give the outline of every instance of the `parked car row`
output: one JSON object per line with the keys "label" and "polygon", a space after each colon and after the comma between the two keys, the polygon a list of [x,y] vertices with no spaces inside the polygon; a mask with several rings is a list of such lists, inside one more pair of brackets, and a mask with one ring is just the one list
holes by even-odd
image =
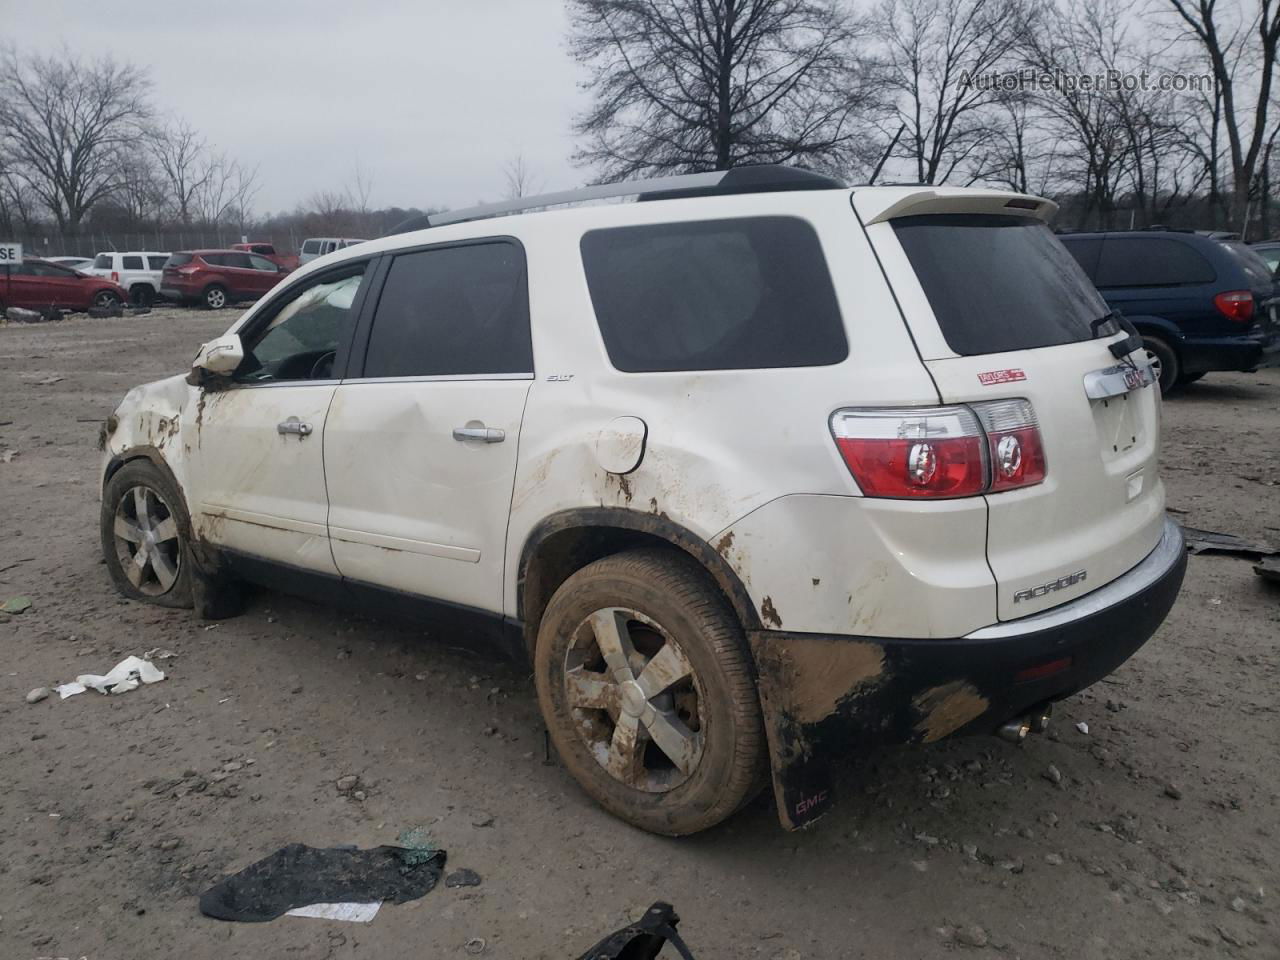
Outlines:
{"label": "parked car row", "polygon": [[278,253],[272,244],[256,242],[234,244],[231,248],[174,252],[148,251],[105,251],[92,258],[69,256],[24,259],[23,264],[0,275],[0,310],[9,305],[37,310],[85,310],[127,302],[145,307],[162,298],[184,304],[219,309],[233,303],[256,300],[303,262],[365,241],[348,238],[312,238],[304,241],[302,257]]}

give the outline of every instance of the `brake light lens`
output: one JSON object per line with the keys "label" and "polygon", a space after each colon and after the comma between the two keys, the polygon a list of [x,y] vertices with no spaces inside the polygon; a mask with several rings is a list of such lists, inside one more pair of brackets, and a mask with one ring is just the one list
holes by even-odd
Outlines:
{"label": "brake light lens", "polygon": [[116,271],[111,271],[111,278],[112,282],[118,283],[119,279],[119,273]]}
{"label": "brake light lens", "polygon": [[1248,291],[1232,291],[1217,294],[1214,298],[1214,305],[1226,318],[1238,323],[1247,323],[1252,320],[1254,312],[1254,301],[1252,293]]}
{"label": "brake light lens", "polygon": [[975,403],[973,408],[986,434],[990,459],[992,465],[990,491],[994,492],[1040,483],[1044,478],[1046,470],[1044,449],[1038,427],[1038,422],[1031,403],[1023,398]]}
{"label": "brake light lens", "polygon": [[846,464],[865,496],[896,499],[959,498],[1042,483],[1046,470],[1044,450],[1031,402],[1019,399],[925,408],[858,408],[838,410],[830,419],[833,436]]}

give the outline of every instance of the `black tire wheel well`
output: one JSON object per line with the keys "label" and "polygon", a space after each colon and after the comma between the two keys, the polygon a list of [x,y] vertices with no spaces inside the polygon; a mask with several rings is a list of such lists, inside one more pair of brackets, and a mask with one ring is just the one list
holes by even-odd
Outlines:
{"label": "black tire wheel well", "polygon": [[705,571],[709,583],[713,584],[736,614],[744,630],[757,625],[754,621],[746,622],[741,603],[735,603],[721,579],[714,574],[700,558],[657,533],[612,526],[576,526],[551,533],[537,542],[536,547],[523,558],[518,589],[519,614],[522,621],[526,651],[531,662],[542,617],[551,598],[562,584],[577,571],[604,557],[640,549],[655,548],[690,557]]}

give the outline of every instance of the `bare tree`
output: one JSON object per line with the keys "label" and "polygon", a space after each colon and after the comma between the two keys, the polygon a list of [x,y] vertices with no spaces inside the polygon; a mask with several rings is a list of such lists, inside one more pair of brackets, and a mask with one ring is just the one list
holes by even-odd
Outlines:
{"label": "bare tree", "polygon": [[517,154],[504,165],[504,175],[506,183],[506,199],[518,199],[538,192],[541,188],[541,184],[537,181],[525,160],[523,154]]}
{"label": "bare tree", "polygon": [[994,115],[987,109],[1003,95],[999,86],[978,81],[1006,60],[1019,39],[1025,22],[1022,0],[883,0],[875,14],[876,32],[885,50],[881,79],[895,96],[896,122],[907,127],[900,150],[913,165],[919,183],[944,183],[988,143]]}
{"label": "bare tree", "polygon": [[133,222],[154,221],[159,219],[165,204],[166,195],[163,182],[149,153],[136,146],[116,151],[117,184],[111,196]]}
{"label": "bare tree", "polygon": [[574,154],[575,163],[594,166],[604,181],[639,175],[727,169],[739,164],[801,162],[820,167],[846,166],[858,132],[852,121],[868,101],[855,45],[862,29],[837,0],[567,0],[572,21],[570,51],[590,72],[584,87],[592,96],[592,106],[577,119],[575,130],[586,141]]}
{"label": "bare tree", "polygon": [[208,175],[192,196],[192,207],[200,221],[208,224],[231,223],[242,225],[249,219],[249,208],[258,190],[257,177],[257,168],[248,168],[223,152],[210,153],[207,161]]}
{"label": "bare tree", "polygon": [[1280,0],[1247,0],[1219,5],[1219,0],[1166,0],[1211,68],[1221,102],[1221,124],[1225,130],[1231,167],[1230,222],[1244,234],[1247,230],[1246,218],[1271,130],[1267,122],[1272,106],[1274,77],[1280,43]]}
{"label": "bare tree", "polygon": [[204,139],[185,120],[177,119],[149,128],[147,135],[147,145],[165,180],[177,220],[184,225],[191,223],[196,197],[208,182],[213,170]]}
{"label": "bare tree", "polygon": [[145,72],[137,67],[119,64],[109,56],[88,62],[65,51],[49,56],[19,54],[14,47],[0,49],[0,148],[10,159],[16,176],[26,183],[56,219],[61,230],[74,232],[89,209],[116,187],[117,171],[114,160],[116,150],[136,140],[149,113],[149,82]]}

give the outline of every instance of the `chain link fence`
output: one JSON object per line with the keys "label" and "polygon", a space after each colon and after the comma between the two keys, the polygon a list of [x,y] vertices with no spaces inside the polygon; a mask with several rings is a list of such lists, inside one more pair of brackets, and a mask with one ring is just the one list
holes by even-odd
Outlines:
{"label": "chain link fence", "polygon": [[271,243],[281,254],[296,254],[304,238],[288,233],[256,231],[243,234],[233,228],[188,228],[145,231],[83,231],[78,234],[65,234],[40,232],[0,237],[0,240],[22,243],[25,255],[39,257],[74,256],[92,257],[101,252],[131,251],[173,252],[187,250],[226,248],[241,241]]}

